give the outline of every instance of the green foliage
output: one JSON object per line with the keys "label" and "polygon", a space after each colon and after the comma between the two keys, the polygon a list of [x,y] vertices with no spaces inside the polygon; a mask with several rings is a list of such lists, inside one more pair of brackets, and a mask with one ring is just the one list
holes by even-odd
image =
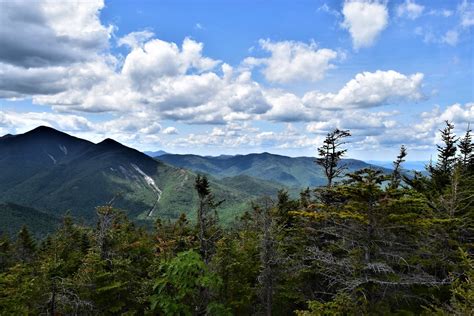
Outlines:
{"label": "green foliage", "polygon": [[210,313],[217,310],[221,311],[222,307],[215,301],[211,301],[208,306],[201,306],[201,296],[204,291],[213,290],[217,290],[221,284],[220,278],[209,270],[199,255],[194,250],[178,253],[176,257],[161,264],[159,268],[160,272],[158,277],[153,287],[154,293],[150,298],[151,306],[151,310],[162,313],[166,315],[194,315],[195,311],[202,310],[206,311]]}
{"label": "green foliage", "polygon": [[313,301],[308,301],[308,310],[298,310],[295,312],[297,316],[335,316],[356,314],[360,309],[350,296],[344,293],[340,293],[332,300],[327,302]]}

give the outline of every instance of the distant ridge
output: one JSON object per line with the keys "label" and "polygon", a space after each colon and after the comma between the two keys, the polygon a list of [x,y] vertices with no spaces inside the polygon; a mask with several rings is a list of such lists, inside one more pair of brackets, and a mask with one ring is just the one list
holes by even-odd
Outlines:
{"label": "distant ridge", "polygon": [[[315,157],[291,157],[265,152],[261,153],[253,153],[244,155],[226,156],[210,156],[167,154],[156,158],[176,167],[189,169],[198,172],[207,173],[221,179],[227,177],[234,177],[244,175],[250,176],[262,180],[274,182],[289,187],[301,188],[318,186],[326,184],[326,179],[322,169],[315,162]],[[377,166],[355,159],[344,159],[340,162],[346,165],[349,172],[369,167],[389,172],[389,169]]]}
{"label": "distant ridge", "polygon": [[159,151],[144,151],[145,154],[151,157],[156,157],[161,156],[169,153],[166,153],[168,152],[161,150],[157,150]]}

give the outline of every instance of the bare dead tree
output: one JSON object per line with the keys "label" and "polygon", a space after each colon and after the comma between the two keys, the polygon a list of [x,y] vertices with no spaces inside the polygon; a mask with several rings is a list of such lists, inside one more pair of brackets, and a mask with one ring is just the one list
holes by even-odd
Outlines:
{"label": "bare dead tree", "polygon": [[215,198],[211,191],[207,177],[205,176],[198,175],[195,182],[195,188],[199,197],[199,204],[197,212],[198,232],[198,237],[200,245],[200,252],[205,263],[208,265],[215,249],[215,244],[220,234],[220,230],[218,226],[218,218],[217,209],[224,201],[215,202]]}
{"label": "bare dead tree", "polygon": [[104,260],[109,258],[109,240],[108,235],[112,226],[116,214],[114,212],[112,206],[108,205],[102,206],[97,208],[96,213],[97,211],[98,221],[96,235],[97,245],[99,249],[101,259]]}

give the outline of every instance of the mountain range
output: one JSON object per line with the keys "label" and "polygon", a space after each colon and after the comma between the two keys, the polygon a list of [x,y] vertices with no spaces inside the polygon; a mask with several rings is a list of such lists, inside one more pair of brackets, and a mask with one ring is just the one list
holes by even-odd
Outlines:
{"label": "mountain range", "polygon": [[[299,189],[309,187],[314,187],[324,185],[327,181],[324,175],[322,168],[315,163],[315,158],[311,157],[288,157],[265,152],[258,154],[253,154],[229,156],[225,155],[215,157],[191,155],[165,154],[155,158],[174,166],[202,173],[207,173],[219,179],[244,175],[279,184],[286,187]],[[346,167],[348,172],[352,172],[367,167],[389,171],[389,169],[369,164],[359,160],[351,159],[344,159],[340,162]]]}
{"label": "mountain range", "polygon": [[[275,195],[278,190],[286,188],[295,194],[303,188],[321,185],[325,183],[322,171],[314,162],[314,158],[306,157],[294,158],[266,153],[258,154],[213,157],[192,155],[176,155],[159,152],[155,158],[108,138],[97,144],[67,134],[48,127],[41,126],[25,133],[17,135],[6,135],[0,138],[0,230],[14,231],[23,222],[38,218],[45,228],[55,226],[63,215],[68,213],[75,218],[89,224],[95,222],[95,207],[109,203],[126,212],[129,217],[138,222],[152,224],[157,218],[174,220],[184,213],[193,221],[198,198],[194,188],[196,173],[205,173],[209,175],[212,189],[218,199],[225,200],[220,209],[220,215],[224,222],[230,222],[246,208],[249,201],[263,195]],[[358,160],[348,159],[343,161],[351,171],[372,165]]]}

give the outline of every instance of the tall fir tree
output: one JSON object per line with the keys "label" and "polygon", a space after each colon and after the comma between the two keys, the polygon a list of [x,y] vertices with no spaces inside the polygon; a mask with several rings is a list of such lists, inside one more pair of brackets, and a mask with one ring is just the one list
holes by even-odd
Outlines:
{"label": "tall fir tree", "polygon": [[316,159],[316,163],[322,167],[324,171],[325,175],[327,179],[327,186],[328,188],[332,187],[334,181],[337,177],[341,176],[345,169],[345,166],[341,166],[339,163],[342,158],[346,153],[347,149],[340,148],[345,144],[344,139],[352,135],[350,133],[348,130],[343,130],[335,129],[335,130],[327,134],[322,146],[318,148],[318,152],[319,158]]}

